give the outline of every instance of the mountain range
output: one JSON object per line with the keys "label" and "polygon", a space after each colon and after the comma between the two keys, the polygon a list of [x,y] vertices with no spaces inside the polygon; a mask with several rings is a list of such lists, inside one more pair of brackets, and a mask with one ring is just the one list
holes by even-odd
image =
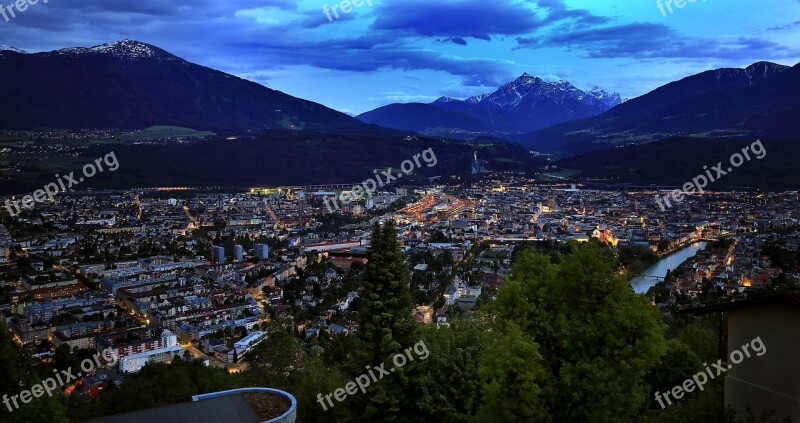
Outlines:
{"label": "mountain range", "polygon": [[428,134],[443,135],[468,138],[484,134],[504,135],[532,131],[568,121],[597,115],[621,103],[620,94],[610,94],[598,87],[585,92],[566,81],[548,82],[539,77],[525,73],[492,93],[471,97],[464,100],[442,97],[431,103],[394,103],[362,114],[357,117],[364,122],[401,130],[407,130]]}
{"label": "mountain range", "polygon": [[[319,178],[318,182],[348,180],[359,173],[338,167],[340,174],[324,176],[319,167],[331,162],[350,162],[347,151],[332,147],[332,140],[373,152],[352,169],[404,159],[408,139],[420,139],[445,151],[459,151],[450,158],[444,158],[442,169],[463,169],[473,150],[489,147],[489,169],[530,169],[543,163],[529,151],[541,152],[562,160],[559,165],[593,175],[631,180],[643,179],[663,156],[671,162],[689,163],[696,150],[690,148],[664,155],[665,147],[720,141],[768,138],[789,152],[800,131],[800,65],[790,67],[768,62],[757,62],[745,68],[721,68],[692,75],[626,101],[597,87],[584,92],[567,81],[549,82],[526,73],[493,92],[464,99],[442,97],[431,103],[390,104],[354,117],[235,76],[189,62],[152,45],[128,39],[88,48],[78,47],[34,54],[0,44],[0,96],[0,129],[23,130],[109,128],[127,130],[159,125],[172,125],[227,134],[245,134],[261,141],[246,146],[259,154],[260,163],[275,166],[276,174],[241,167],[239,179],[203,174],[193,165],[184,165],[187,183],[288,181],[295,172],[309,172]],[[177,161],[196,150],[217,159],[213,148],[195,145],[156,148],[166,161]],[[237,146],[215,145],[237,159],[223,163],[248,162],[250,156],[237,154]],[[129,156],[144,169],[149,163],[133,146]],[[284,158],[277,149],[281,139],[298,144],[282,152],[292,154]],[[328,152],[323,157],[302,152],[317,149]],[[141,173],[124,184],[152,177]],[[781,160],[775,166],[787,166]]]}
{"label": "mountain range", "polygon": [[[0,97],[0,130],[77,129],[141,129],[158,124],[216,131],[222,135],[194,142],[144,144],[133,143],[122,137],[81,147],[77,158],[44,149],[33,158],[14,158],[14,170],[0,169],[0,194],[27,193],[47,183],[54,173],[73,166],[75,161],[88,162],[112,149],[122,165],[118,171],[92,180],[86,188],[122,188],[172,185],[242,187],[264,185],[324,183],[354,183],[373,176],[373,169],[393,167],[429,148],[438,156],[437,166],[417,170],[418,177],[448,175],[470,178],[472,158],[475,152],[495,170],[525,170],[541,166],[545,161],[515,142],[484,138],[472,142],[424,137],[367,124],[343,113],[222,72],[188,62],[157,47],[136,41],[124,40],[89,48],[70,48],[34,54],[0,45]],[[71,144],[77,141],[55,139],[47,142]],[[14,135],[2,140],[16,146]]]}
{"label": "mountain range", "polygon": [[800,136],[800,121],[796,118],[800,109],[800,66],[790,67],[768,62],[759,62],[743,69],[725,68],[702,72],[665,85],[647,94],[630,100],[594,117],[564,123],[530,133],[514,136],[513,139],[534,150],[568,156],[588,151],[656,141],[673,136],[720,137]]}
{"label": "mountain range", "polygon": [[67,48],[55,51],[30,54],[8,46],[0,47],[0,98],[0,128],[22,130],[57,128],[61,129],[100,128],[138,129],[163,124],[215,131],[263,131],[277,129],[298,129],[340,132],[370,132],[374,129],[347,115],[313,102],[299,99],[241,78],[189,62],[149,44],[130,40],[124,40],[87,48]]}
{"label": "mountain range", "polygon": [[[742,146],[761,138],[770,153],[766,159],[748,164],[746,168],[740,169],[718,187],[752,187],[766,189],[797,189],[800,185],[793,159],[800,155],[800,78],[800,64],[791,67],[764,61],[742,68],[724,68],[705,71],[667,84],[639,97],[622,102],[594,116],[572,120],[533,132],[506,136],[533,150],[549,154],[556,158],[564,158],[556,163],[563,168],[581,171],[580,177],[599,177],[609,181],[643,184],[678,184],[695,176],[703,166],[726,160]],[[463,108],[465,104],[482,104],[492,95],[459,101],[441,99],[436,103]],[[498,107],[515,103],[499,101]]]}

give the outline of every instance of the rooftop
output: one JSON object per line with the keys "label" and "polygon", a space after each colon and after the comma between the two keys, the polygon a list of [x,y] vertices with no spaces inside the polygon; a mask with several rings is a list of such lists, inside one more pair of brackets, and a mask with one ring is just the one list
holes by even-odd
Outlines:
{"label": "rooftop", "polygon": [[84,421],[84,423],[194,423],[198,422],[211,423],[294,423],[296,419],[297,400],[289,393],[271,388],[245,388],[233,390],[193,396],[193,401],[179,404],[143,410],[110,416]]}

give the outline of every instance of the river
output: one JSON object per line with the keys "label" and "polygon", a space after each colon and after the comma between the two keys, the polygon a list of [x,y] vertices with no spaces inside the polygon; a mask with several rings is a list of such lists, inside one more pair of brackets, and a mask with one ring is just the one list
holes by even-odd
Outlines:
{"label": "river", "polygon": [[631,280],[631,283],[636,293],[645,293],[658,282],[655,278],[643,277],[643,275],[665,277],[668,270],[674,270],[685,261],[695,255],[706,247],[707,242],[697,242],[678,251],[662,259],[654,265],[647,269],[642,274]]}

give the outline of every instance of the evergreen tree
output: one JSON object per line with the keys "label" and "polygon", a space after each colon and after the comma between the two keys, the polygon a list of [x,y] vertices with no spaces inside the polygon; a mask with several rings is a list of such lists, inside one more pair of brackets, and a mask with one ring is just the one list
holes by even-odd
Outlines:
{"label": "evergreen tree", "polygon": [[[356,333],[356,345],[348,371],[354,377],[366,373],[374,367],[386,362],[386,370],[395,367],[391,360],[396,354],[403,354],[405,349],[413,346],[418,339],[416,322],[412,318],[412,303],[410,289],[410,275],[403,252],[400,248],[394,223],[389,222],[382,225],[375,223],[363,278],[358,311],[358,329]],[[399,421],[408,415],[409,402],[405,393],[410,389],[409,377],[416,363],[410,362],[371,384],[366,394],[358,394],[351,397],[348,406],[356,420],[389,422]]]}

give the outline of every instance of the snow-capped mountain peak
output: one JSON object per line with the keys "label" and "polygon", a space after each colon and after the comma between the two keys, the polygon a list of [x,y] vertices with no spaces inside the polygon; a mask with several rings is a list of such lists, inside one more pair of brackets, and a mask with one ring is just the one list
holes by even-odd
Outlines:
{"label": "snow-capped mountain peak", "polygon": [[766,79],[789,68],[790,67],[770,62],[762,61],[748,66],[744,71],[751,85]]}
{"label": "snow-capped mountain peak", "polygon": [[176,58],[165,51],[145,43],[133,40],[125,39],[124,40],[116,41],[88,48],[81,47],[67,48],[59,50],[55,53],[62,55],[74,56],[103,54],[112,55],[117,58],[121,58],[133,60],[139,59],[158,58]]}
{"label": "snow-capped mountain peak", "polygon": [[25,51],[6,44],[0,44],[0,51],[12,51],[18,53],[24,54],[28,54],[29,53]]}
{"label": "snow-capped mountain peak", "polygon": [[455,102],[460,102],[463,100],[456,99],[451,97],[443,96],[435,100],[433,104],[443,104]]}
{"label": "snow-capped mountain peak", "polygon": [[598,86],[594,86],[592,89],[587,92],[588,95],[604,104],[610,108],[615,106],[619,104],[623,101],[620,95],[617,93],[610,94],[606,91]]}
{"label": "snow-capped mountain peak", "polygon": [[93,47],[90,50],[94,52],[109,53],[116,55],[124,55],[136,57],[154,57],[158,55],[158,52],[152,47],[147,44],[136,41],[126,39],[124,40],[108,43]]}
{"label": "snow-capped mountain peak", "polygon": [[469,104],[477,104],[481,102],[491,94],[481,94],[469,98],[465,100],[464,101]]}
{"label": "snow-capped mountain peak", "polygon": [[482,99],[482,103],[488,103],[494,107],[526,113],[535,108],[538,103],[545,100],[549,102],[562,105],[572,102],[582,104],[583,106],[594,107],[600,103],[603,109],[613,107],[620,102],[619,95],[610,95],[600,88],[587,92],[580,90],[567,80],[560,80],[553,82],[548,82],[540,77],[531,75],[526,72],[515,80],[503,86],[498,90]]}
{"label": "snow-capped mountain peak", "polygon": [[511,83],[517,85],[526,85],[537,84],[545,82],[542,78],[528,74],[529,73],[525,72],[521,76]]}
{"label": "snow-capped mountain peak", "polygon": [[[618,93],[610,94],[601,88],[595,87],[588,91],[581,90],[568,81],[548,77],[549,81],[525,72],[520,76],[491,93],[474,96],[462,101],[448,97],[441,97],[433,103],[449,110],[470,113],[479,118],[488,121],[495,119],[507,119],[513,121],[522,117],[531,122],[556,122],[593,116],[603,112],[623,102]],[[518,127],[526,127],[524,123]],[[511,113],[506,116],[501,113]]]}

